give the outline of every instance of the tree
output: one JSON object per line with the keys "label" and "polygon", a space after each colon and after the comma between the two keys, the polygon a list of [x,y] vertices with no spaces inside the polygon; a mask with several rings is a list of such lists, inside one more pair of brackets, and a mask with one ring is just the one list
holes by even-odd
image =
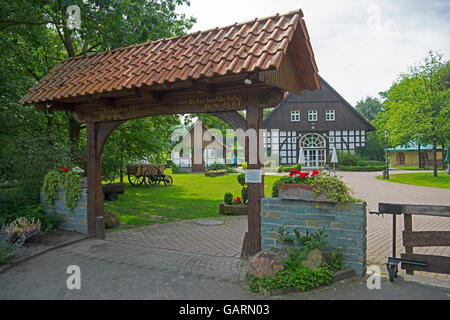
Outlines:
{"label": "tree", "polygon": [[383,105],[379,99],[368,96],[367,97],[358,101],[356,107],[355,107],[357,111],[363,115],[369,122],[374,120],[376,118],[377,114],[384,111],[384,109]]}
{"label": "tree", "polygon": [[[57,1],[45,0],[1,0],[0,8],[1,60],[10,60],[18,73],[25,72],[37,82],[61,61],[67,58],[95,52],[108,50],[137,43],[183,34],[191,27],[196,20],[175,12],[176,6],[185,4],[189,6],[189,0],[61,0]],[[68,112],[65,115],[73,157],[77,156],[82,125],[76,122],[72,114]],[[81,28],[69,28],[67,23],[69,16],[67,12],[68,7],[74,5],[80,7],[81,21]]]}
{"label": "tree", "polygon": [[437,141],[448,141],[450,137],[450,96],[448,78],[450,70],[450,61],[444,61],[439,53],[430,51],[428,56],[419,64],[409,68],[407,73],[401,74],[390,90],[383,94],[386,98],[385,104],[386,112],[379,117],[377,124],[390,130],[392,145],[399,145],[415,139],[423,141],[431,140],[433,144],[434,177],[438,175],[437,166]]}

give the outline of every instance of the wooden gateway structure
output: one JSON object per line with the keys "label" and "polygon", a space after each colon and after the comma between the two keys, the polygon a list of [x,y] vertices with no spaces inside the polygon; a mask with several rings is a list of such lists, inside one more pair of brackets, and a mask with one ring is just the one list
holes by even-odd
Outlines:
{"label": "wooden gateway structure", "polygon": [[[275,108],[283,99],[286,90],[300,95],[303,89],[315,90],[320,88],[318,72],[302,12],[298,11],[219,28],[126,47],[107,52],[76,57],[64,61],[52,70],[19,101],[23,104],[34,104],[39,109],[73,111],[76,121],[87,123],[88,181],[88,234],[101,239],[105,236],[103,216],[103,199],[101,179],[102,167],[102,150],[111,132],[128,120],[159,115],[207,113],[214,114],[228,122],[235,128],[242,127],[259,130],[263,128],[263,108]],[[249,183],[249,224],[243,247],[243,255],[248,256],[261,250],[261,237],[260,200],[264,195],[263,179],[261,183]],[[263,158],[258,164],[249,164],[249,169],[261,169]],[[238,110],[246,110],[246,121],[238,114]]]}

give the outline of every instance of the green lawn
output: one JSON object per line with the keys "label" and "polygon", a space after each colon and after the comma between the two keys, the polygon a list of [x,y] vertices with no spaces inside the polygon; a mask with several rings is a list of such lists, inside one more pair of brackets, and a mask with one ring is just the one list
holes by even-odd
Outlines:
{"label": "green lawn", "polygon": [[[137,187],[132,186],[126,182],[126,190],[125,194],[119,196],[119,200],[112,202],[105,202],[105,211],[109,210],[119,215],[122,226],[118,229],[126,229],[153,224],[170,222],[182,219],[189,219],[210,218],[219,217],[218,209],[219,203],[223,202],[224,196],[226,192],[230,192],[236,197],[241,195],[241,187],[237,181],[237,175],[229,175],[213,178],[208,178],[202,175],[177,174],[172,176],[174,180],[174,185],[170,187],[161,186],[148,188],[144,185]],[[270,197],[273,184],[279,177],[265,176],[265,194]]]}
{"label": "green lawn", "polygon": [[429,187],[450,189],[450,176],[444,172],[440,172],[438,177],[434,177],[432,172],[428,173],[418,173],[398,174],[394,174],[390,175],[390,180],[383,180],[381,175],[377,179],[390,182],[406,184],[411,185]]}

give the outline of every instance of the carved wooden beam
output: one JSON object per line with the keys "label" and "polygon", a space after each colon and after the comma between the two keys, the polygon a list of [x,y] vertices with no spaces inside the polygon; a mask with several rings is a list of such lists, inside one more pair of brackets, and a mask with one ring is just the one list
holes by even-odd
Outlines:
{"label": "carved wooden beam", "polygon": [[161,115],[196,113],[213,113],[231,111],[237,111],[252,108],[265,108],[276,107],[283,99],[283,92],[279,89],[271,87],[269,88],[253,88],[249,87],[247,90],[238,92],[230,90],[224,90],[218,91],[216,95],[211,96],[199,95],[172,95],[164,93],[161,100],[157,100],[153,97],[148,99],[134,100],[129,101],[117,99],[115,107],[98,105],[77,106],[75,110],[75,119],[79,122],[85,122],[92,121],[96,122],[130,120],[145,117]]}

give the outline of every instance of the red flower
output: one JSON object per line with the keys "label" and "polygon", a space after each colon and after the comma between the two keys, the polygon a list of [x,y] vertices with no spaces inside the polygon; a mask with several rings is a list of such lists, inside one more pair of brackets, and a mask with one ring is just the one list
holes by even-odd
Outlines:
{"label": "red flower", "polygon": [[241,202],[241,198],[239,197],[237,197],[234,201],[234,202],[239,203]]}
{"label": "red flower", "polygon": [[291,170],[290,173],[290,177],[292,177],[296,174],[294,170]]}
{"label": "red flower", "polygon": [[59,169],[60,169],[64,172],[68,172],[69,170],[63,166],[60,166]]}
{"label": "red flower", "polygon": [[295,172],[296,175],[300,175],[301,173],[301,171],[297,170]]}
{"label": "red flower", "polygon": [[312,177],[316,176],[320,174],[318,170],[313,170]]}
{"label": "red flower", "polygon": [[300,177],[302,178],[306,178],[310,175],[307,173],[300,173]]}

